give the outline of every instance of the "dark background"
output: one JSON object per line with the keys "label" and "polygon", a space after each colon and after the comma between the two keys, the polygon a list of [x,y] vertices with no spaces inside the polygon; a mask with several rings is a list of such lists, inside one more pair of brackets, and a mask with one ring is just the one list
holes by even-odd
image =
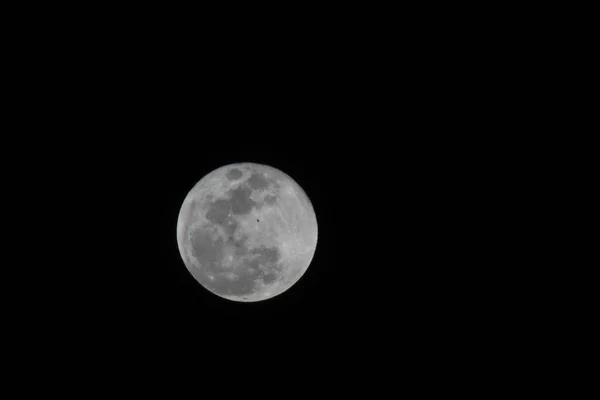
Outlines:
{"label": "dark background", "polygon": [[[29,213],[43,229],[35,243],[47,247],[42,262],[27,270],[27,288],[21,295],[23,304],[32,305],[29,313],[18,313],[31,344],[50,361],[65,358],[72,366],[107,365],[112,374],[144,385],[167,378],[172,367],[179,379],[200,383],[231,372],[238,383],[244,374],[265,376],[265,387],[274,382],[296,388],[306,374],[312,384],[376,375],[381,381],[394,381],[399,374],[393,363],[400,363],[404,374],[435,370],[450,371],[466,359],[475,367],[492,352],[502,352],[516,332],[503,325],[514,288],[500,287],[504,280],[519,281],[503,248],[525,245],[509,236],[498,237],[520,195],[504,191],[506,173],[525,150],[506,114],[520,112],[510,91],[509,65],[496,58],[491,37],[481,41],[449,40],[445,34],[403,25],[402,40],[382,33],[380,40],[364,40],[362,34],[329,39],[282,38],[267,32],[268,41],[244,42],[244,36],[197,43],[186,29],[141,31],[106,36],[103,29],[81,37],[67,30],[63,38],[35,37],[32,61],[21,66],[27,79],[14,103],[31,104],[20,128],[28,159],[35,163],[35,177],[25,183],[36,190]],[[318,218],[319,238],[313,262],[298,284],[279,296],[259,303],[234,303],[211,294],[193,279],[181,260],[176,241],[177,218],[182,201],[198,180],[216,168],[236,161],[268,164],[290,175],[308,194]],[[512,153],[502,152],[509,141]]]}

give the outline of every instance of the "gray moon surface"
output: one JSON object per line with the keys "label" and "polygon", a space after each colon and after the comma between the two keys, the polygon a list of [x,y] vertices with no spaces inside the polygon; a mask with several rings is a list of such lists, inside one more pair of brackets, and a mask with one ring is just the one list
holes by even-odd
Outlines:
{"label": "gray moon surface", "polygon": [[188,193],[180,209],[177,226],[177,240],[180,253],[186,267],[193,277],[205,288],[216,295],[232,301],[251,302],[266,300],[285,292],[299,280],[310,265],[316,249],[318,234],[317,220],[312,204],[303,189],[289,176],[277,169],[266,165],[247,163],[225,165],[204,176]]}

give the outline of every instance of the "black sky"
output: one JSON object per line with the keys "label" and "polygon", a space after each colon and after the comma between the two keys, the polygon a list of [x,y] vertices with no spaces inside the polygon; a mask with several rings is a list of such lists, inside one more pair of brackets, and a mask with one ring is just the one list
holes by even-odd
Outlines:
{"label": "black sky", "polygon": [[[42,168],[37,173],[48,180],[51,208],[50,235],[62,243],[52,249],[60,255],[47,262],[57,268],[41,270],[58,283],[39,305],[40,325],[52,326],[59,341],[103,355],[140,360],[163,357],[181,364],[211,365],[215,362],[258,362],[278,356],[290,362],[307,362],[326,371],[328,359],[342,366],[349,360],[387,357],[391,354],[431,354],[437,351],[456,351],[455,342],[475,341],[491,328],[488,318],[495,301],[482,301],[494,286],[493,272],[501,255],[485,249],[491,244],[483,233],[499,213],[486,207],[488,201],[503,195],[486,186],[494,174],[495,143],[480,136],[482,126],[495,133],[498,123],[491,117],[482,125],[485,109],[475,99],[465,99],[455,80],[443,78],[417,60],[398,71],[383,61],[370,70],[365,60],[359,73],[346,67],[351,64],[325,51],[317,64],[292,63],[293,54],[280,58],[278,66],[267,69],[214,61],[199,72],[196,58],[172,49],[173,57],[154,60],[124,50],[119,68],[102,59],[90,71],[102,71],[91,79],[89,70],[80,68],[66,99],[40,98],[39,102],[56,103],[36,119],[72,135],[52,136],[35,143],[41,154],[52,159],[52,171]],[[313,262],[301,280],[287,292],[270,300],[256,303],[238,303],[221,299],[201,287],[187,271],[179,255],[176,239],[177,216],[184,197],[199,179],[219,166],[239,162],[268,164],[287,173],[304,189],[313,204],[319,226],[319,238]],[[49,84],[45,93],[65,91]],[[44,283],[37,275],[28,282]],[[50,146],[61,150],[43,153]]]}

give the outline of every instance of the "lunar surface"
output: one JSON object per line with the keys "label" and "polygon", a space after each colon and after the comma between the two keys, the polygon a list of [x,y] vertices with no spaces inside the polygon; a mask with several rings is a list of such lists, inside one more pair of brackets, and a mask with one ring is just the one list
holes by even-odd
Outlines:
{"label": "lunar surface", "polygon": [[177,237],[180,254],[191,275],[205,288],[220,297],[235,301],[253,302],[268,299],[283,293],[298,281],[311,263],[316,248],[318,231],[315,212],[306,194],[292,178],[277,169],[264,165],[245,163],[224,166],[203,177],[186,196],[178,217]]}

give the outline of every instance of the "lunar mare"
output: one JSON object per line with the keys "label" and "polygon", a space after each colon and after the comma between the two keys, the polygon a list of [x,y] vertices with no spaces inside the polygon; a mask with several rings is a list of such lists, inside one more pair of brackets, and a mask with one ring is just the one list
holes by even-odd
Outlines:
{"label": "lunar mare", "polygon": [[204,287],[218,296],[235,301],[259,301],[274,297],[286,291],[300,279],[312,261],[317,244],[318,230],[316,216],[311,203],[303,189],[289,176],[275,168],[260,164],[244,163],[224,166],[213,171],[202,178],[187,195],[180,210],[177,227],[177,238],[180,254],[191,275]]}

